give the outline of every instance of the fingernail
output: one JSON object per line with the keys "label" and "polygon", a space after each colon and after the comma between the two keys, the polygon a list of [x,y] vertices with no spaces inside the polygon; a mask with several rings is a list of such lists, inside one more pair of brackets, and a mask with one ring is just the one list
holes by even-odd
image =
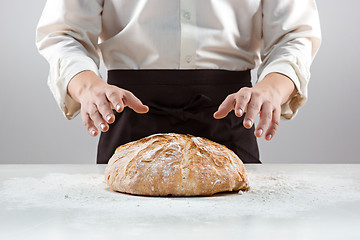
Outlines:
{"label": "fingernail", "polygon": [[120,104],[117,104],[116,106],[116,110],[119,111],[121,107]]}
{"label": "fingernail", "polygon": [[245,123],[246,126],[251,127],[252,123],[252,121],[250,120],[246,120]]}
{"label": "fingernail", "polygon": [[238,109],[238,111],[237,111],[239,116],[241,116],[243,112],[242,109]]}
{"label": "fingernail", "polygon": [[96,131],[95,130],[91,130],[91,135],[95,135],[96,133]]}
{"label": "fingernail", "polygon": [[106,124],[102,123],[101,122],[100,127],[103,131],[104,130],[106,126],[104,125]]}
{"label": "fingernail", "polygon": [[267,140],[270,140],[272,137],[272,135],[270,134],[268,135],[267,136]]}
{"label": "fingernail", "polygon": [[263,134],[263,130],[262,129],[258,129],[260,130],[257,130],[257,135],[260,136]]}
{"label": "fingernail", "polygon": [[110,121],[110,120],[112,117],[110,113],[108,116],[107,114],[106,120],[109,121]]}

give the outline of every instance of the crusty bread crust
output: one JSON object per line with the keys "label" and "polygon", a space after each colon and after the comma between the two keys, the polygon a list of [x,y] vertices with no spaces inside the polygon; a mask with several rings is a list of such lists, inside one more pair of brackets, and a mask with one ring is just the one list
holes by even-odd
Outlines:
{"label": "crusty bread crust", "polygon": [[114,154],[109,161],[105,171],[105,180],[112,190],[138,195],[159,196],[187,196],[212,195],[219,192],[245,190],[249,189],[247,174],[244,164],[235,153],[224,146],[204,138],[187,135],[170,133],[168,134],[155,134],[133,142],[128,143],[117,148]]}

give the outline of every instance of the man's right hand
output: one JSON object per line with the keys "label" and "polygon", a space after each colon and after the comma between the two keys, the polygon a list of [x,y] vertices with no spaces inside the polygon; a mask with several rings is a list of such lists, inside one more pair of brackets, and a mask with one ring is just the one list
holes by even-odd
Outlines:
{"label": "man's right hand", "polygon": [[106,132],[109,128],[109,124],[113,123],[115,119],[112,109],[115,109],[119,113],[123,111],[125,106],[129,107],[138,113],[147,113],[150,109],[145,105],[135,96],[131,92],[106,83],[106,82],[91,71],[84,71],[79,73],[70,80],[67,90],[69,95],[76,101],[81,104],[81,116],[85,127],[91,136],[97,136],[98,132],[97,126],[102,132]]}

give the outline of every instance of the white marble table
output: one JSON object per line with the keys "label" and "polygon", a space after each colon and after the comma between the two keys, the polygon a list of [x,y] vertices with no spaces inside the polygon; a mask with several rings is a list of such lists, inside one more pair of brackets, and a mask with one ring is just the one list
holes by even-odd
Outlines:
{"label": "white marble table", "polygon": [[135,196],[113,192],[109,190],[103,180],[104,165],[0,165],[0,240],[80,239],[220,239],[302,239],[310,240],[329,239],[360,239],[360,165],[262,164],[264,165],[246,165],[248,171],[251,187],[250,192],[219,194],[209,197],[175,198],[162,198]]}

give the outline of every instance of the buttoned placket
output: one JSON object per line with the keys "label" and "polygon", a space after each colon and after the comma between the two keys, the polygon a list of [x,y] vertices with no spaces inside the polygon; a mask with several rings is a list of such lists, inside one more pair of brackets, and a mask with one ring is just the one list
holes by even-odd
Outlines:
{"label": "buttoned placket", "polygon": [[196,53],[197,38],[196,19],[196,1],[192,0],[180,0],[180,26],[181,30],[180,37],[181,35],[180,58],[180,64],[179,69],[195,69]]}

